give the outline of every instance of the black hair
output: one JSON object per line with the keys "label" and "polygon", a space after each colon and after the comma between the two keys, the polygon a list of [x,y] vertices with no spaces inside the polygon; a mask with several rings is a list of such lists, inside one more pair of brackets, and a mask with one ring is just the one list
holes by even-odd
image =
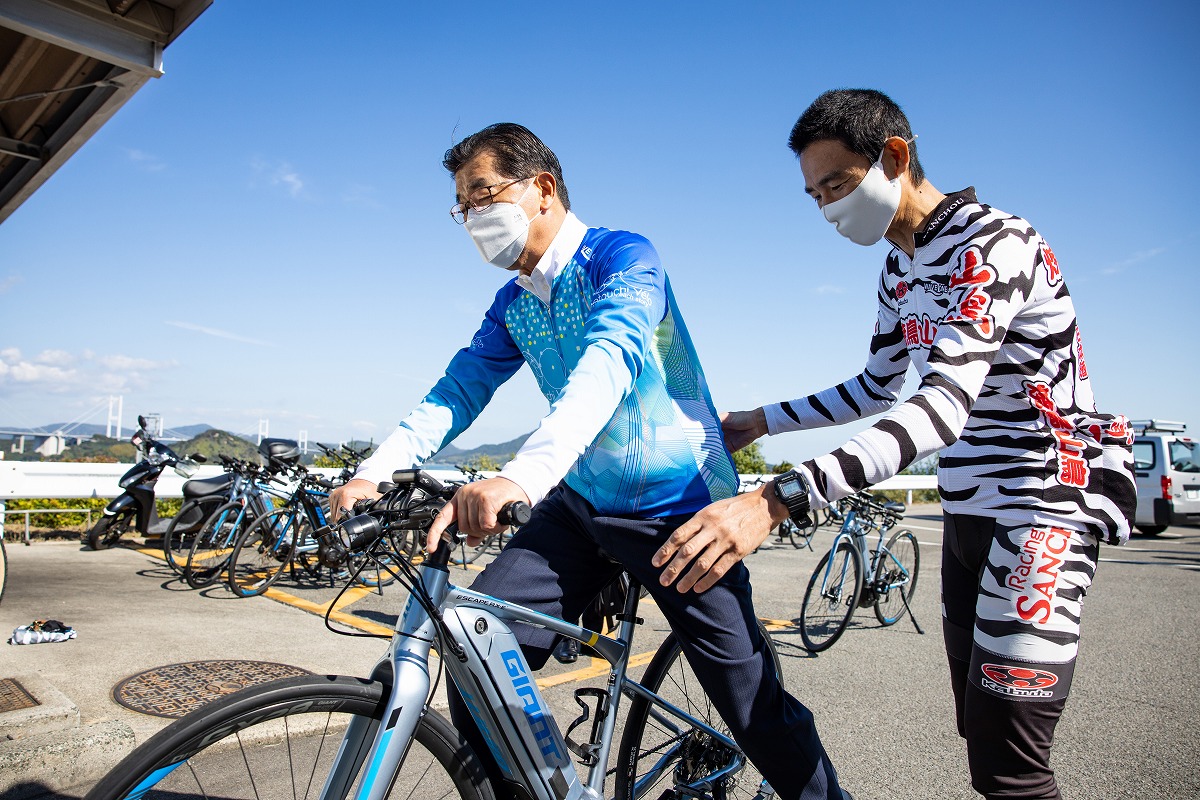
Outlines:
{"label": "black hair", "polygon": [[[798,157],[813,142],[823,140],[836,140],[852,152],[865,157],[874,162],[879,156],[887,139],[895,135],[909,141],[913,138],[909,121],[898,105],[882,92],[866,89],[841,89],[827,91],[818,97],[803,113],[793,127],[787,144]],[[910,159],[908,171],[914,184],[918,186],[924,182],[925,175],[918,158],[915,143],[909,143]]]}
{"label": "black hair", "polygon": [[492,153],[499,176],[509,179],[520,179],[530,177],[542,172],[549,172],[557,181],[557,194],[566,210],[570,210],[569,197],[558,158],[541,140],[524,126],[514,123],[496,123],[468,136],[446,151],[442,165],[453,175],[466,163],[482,152]]}

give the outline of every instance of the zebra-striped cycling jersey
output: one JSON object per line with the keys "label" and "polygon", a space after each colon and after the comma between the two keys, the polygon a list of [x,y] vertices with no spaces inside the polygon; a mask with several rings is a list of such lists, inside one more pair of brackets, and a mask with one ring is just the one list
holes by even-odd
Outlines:
{"label": "zebra-striped cycling jersey", "polygon": [[770,434],[840,424],[885,411],[896,404],[910,361],[922,380],[917,393],[834,452],[806,462],[814,508],[895,475],[914,461],[941,450],[938,477],[945,512],[982,515],[1017,524],[1055,525],[1091,532],[1114,544],[1127,540],[1135,498],[1131,452],[1132,434],[1124,417],[1097,413],[1073,305],[1053,252],[1028,222],[978,202],[971,188],[946,197],[916,237],[913,259],[895,247],[889,254],[878,287],[878,317],[865,371],[835,388],[765,409]]}

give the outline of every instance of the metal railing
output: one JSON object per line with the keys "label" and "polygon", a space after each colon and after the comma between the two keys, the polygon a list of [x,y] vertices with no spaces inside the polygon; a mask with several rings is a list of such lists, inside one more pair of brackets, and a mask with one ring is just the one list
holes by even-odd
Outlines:
{"label": "metal railing", "polygon": [[30,516],[34,514],[61,513],[86,513],[86,527],[89,531],[92,526],[92,518],[93,508],[66,508],[28,509],[8,510],[0,499],[0,538],[5,538],[5,531],[8,515],[24,514],[24,544],[29,546],[31,538],[31,527]]}

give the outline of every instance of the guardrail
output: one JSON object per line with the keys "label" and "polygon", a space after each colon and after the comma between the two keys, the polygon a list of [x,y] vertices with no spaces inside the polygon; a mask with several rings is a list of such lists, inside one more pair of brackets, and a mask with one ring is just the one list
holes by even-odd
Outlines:
{"label": "guardrail", "polygon": [[[119,479],[133,464],[61,462],[0,462],[0,535],[4,531],[5,514],[26,513],[26,531],[28,536],[28,513],[48,513],[44,511],[5,511],[5,501],[9,499],[30,498],[74,499],[78,498],[117,497],[123,492],[118,485]],[[873,489],[907,491],[910,505],[913,490],[936,489],[937,480],[935,475],[897,475],[878,484]],[[186,479],[169,469],[164,471],[155,487],[156,496],[160,498],[182,497],[182,486]],[[430,469],[430,473],[440,481],[462,480],[464,476],[458,470]],[[192,478],[212,477],[221,474],[221,467],[205,464]],[[741,475],[743,488],[773,476]],[[338,469],[315,469],[311,471],[331,477],[339,473]],[[85,512],[87,508],[50,510],[54,512]],[[483,473],[488,477],[495,473]]]}

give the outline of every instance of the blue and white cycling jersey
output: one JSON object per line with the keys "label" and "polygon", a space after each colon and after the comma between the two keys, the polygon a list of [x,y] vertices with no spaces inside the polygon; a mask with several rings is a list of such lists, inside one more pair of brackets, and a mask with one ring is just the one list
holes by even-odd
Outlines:
{"label": "blue and white cycling jersey", "polygon": [[517,483],[535,503],[562,479],[603,514],[654,517],[690,513],[736,493],[737,474],[724,445],[720,425],[693,344],[677,308],[666,274],[650,241],[636,234],[599,228],[585,229],[572,215],[567,218],[582,233],[582,242],[553,274],[547,302],[514,279],[501,288],[471,344],[454,355],[443,378],[355,476],[375,481],[390,479],[391,470],[420,463],[452,441],[475,420],[499,386],[527,362],[551,407],[550,412],[501,474]]}

